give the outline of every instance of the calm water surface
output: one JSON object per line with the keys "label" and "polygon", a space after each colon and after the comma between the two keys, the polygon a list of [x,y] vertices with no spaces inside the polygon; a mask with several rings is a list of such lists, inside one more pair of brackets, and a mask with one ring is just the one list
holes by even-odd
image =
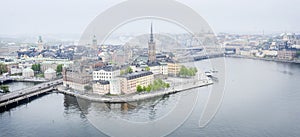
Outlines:
{"label": "calm water surface", "polygon": [[[175,131],[168,136],[198,136],[212,137],[235,136],[251,137],[256,136],[262,137],[269,136],[300,136],[300,87],[299,83],[300,79],[300,65],[295,64],[281,63],[263,61],[244,59],[238,59],[226,58],[226,80],[225,95],[221,107],[213,120],[204,128],[198,128],[199,119],[202,112],[210,91],[210,87],[206,87],[163,97],[144,101],[127,104],[116,104],[94,103],[82,100],[78,100],[70,96],[56,93],[52,93],[4,112],[0,113],[0,137],[17,137],[24,136],[28,137],[39,136],[47,136],[51,137],[64,136],[80,137],[83,136],[106,136],[94,127],[89,116],[95,114],[102,116],[116,115],[123,119],[138,122],[156,120],[166,115],[169,111],[173,109],[180,97],[191,92],[199,92],[198,101],[194,110],[189,118]],[[207,69],[207,62],[204,61],[195,63],[203,69]]]}

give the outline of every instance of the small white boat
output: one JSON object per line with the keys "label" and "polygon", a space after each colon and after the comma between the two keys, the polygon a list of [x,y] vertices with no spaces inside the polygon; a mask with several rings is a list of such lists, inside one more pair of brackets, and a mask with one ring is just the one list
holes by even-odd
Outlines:
{"label": "small white boat", "polygon": [[212,77],[213,76],[213,72],[209,71],[205,72],[205,73],[207,77]]}

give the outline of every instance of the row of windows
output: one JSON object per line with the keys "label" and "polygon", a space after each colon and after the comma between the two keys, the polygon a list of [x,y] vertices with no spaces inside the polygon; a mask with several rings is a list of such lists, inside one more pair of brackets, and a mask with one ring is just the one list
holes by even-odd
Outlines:
{"label": "row of windows", "polygon": [[105,76],[107,77],[103,76],[94,76],[94,79],[97,79],[95,78],[100,79],[98,78],[103,79],[111,79],[111,75],[110,77]]}

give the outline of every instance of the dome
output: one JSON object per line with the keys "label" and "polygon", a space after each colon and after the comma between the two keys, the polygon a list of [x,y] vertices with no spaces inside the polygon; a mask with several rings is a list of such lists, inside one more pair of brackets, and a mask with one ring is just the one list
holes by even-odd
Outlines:
{"label": "dome", "polygon": [[25,73],[29,73],[27,72],[31,73],[32,72],[33,74],[34,71],[30,68],[26,68],[21,72]]}
{"label": "dome", "polygon": [[53,69],[52,68],[48,68],[45,72],[46,73],[55,73],[57,72]]}

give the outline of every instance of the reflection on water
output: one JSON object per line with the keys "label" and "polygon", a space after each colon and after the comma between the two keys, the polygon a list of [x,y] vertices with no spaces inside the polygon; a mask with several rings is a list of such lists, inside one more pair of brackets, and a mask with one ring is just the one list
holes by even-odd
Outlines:
{"label": "reflection on water", "polygon": [[[260,137],[271,136],[300,136],[300,111],[299,107],[300,103],[300,87],[299,83],[300,79],[300,65],[294,64],[272,62],[244,59],[232,59],[230,58],[226,60],[226,83],[224,100],[218,113],[208,126],[204,128],[198,128],[199,119],[210,91],[210,87],[204,87],[194,91],[189,91],[156,98],[144,101],[118,104],[98,103],[75,98],[71,96],[54,93],[39,98],[27,104],[21,105],[6,112],[0,113],[0,136],[6,137],[33,136],[105,136],[92,125],[89,117],[93,115],[101,117],[108,117],[117,116],[125,120],[141,122],[158,119],[164,116],[177,105],[175,104],[181,97],[190,92],[198,92],[198,99],[196,107],[186,122],[170,135],[175,137],[190,136],[220,137],[227,136]],[[202,62],[197,62],[195,65],[205,67]]]}

